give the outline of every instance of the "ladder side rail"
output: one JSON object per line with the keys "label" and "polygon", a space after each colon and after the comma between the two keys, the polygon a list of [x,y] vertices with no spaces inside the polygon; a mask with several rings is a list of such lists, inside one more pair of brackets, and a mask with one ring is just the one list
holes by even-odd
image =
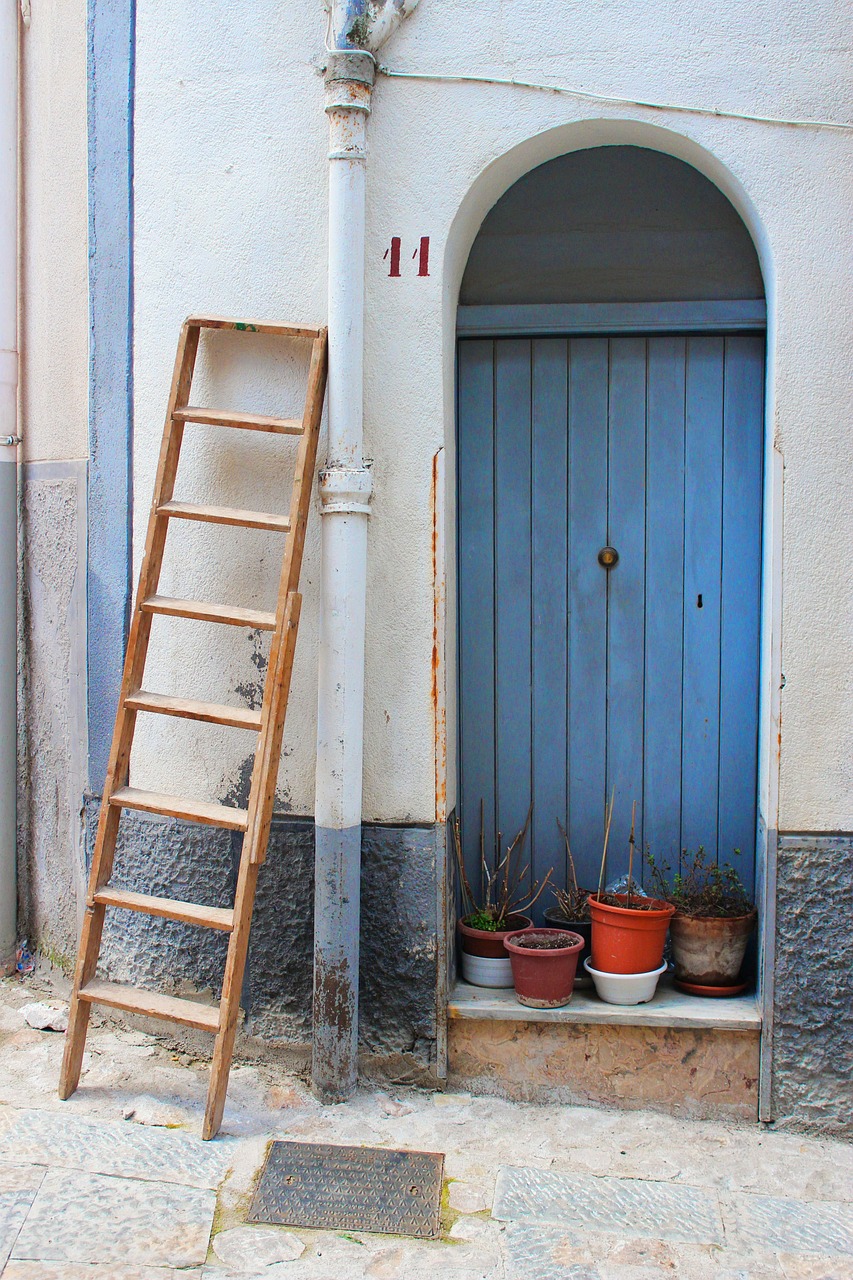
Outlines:
{"label": "ladder side rail", "polygon": [[271,820],[284,720],[296,645],[302,596],[292,592],[287,600],[280,644],[277,648],[276,661],[268,670],[267,689],[274,688],[275,708],[266,718],[254,766],[249,807],[249,825],[243,840],[233,912],[234,925],[230,937],[220,1002],[220,1024],[214,1047],[207,1104],[202,1133],[205,1141],[215,1136],[221,1124],[239,1012],[241,991],[249,941],[257,878],[265,854]]}
{"label": "ladder side rail", "polygon": [[328,355],[327,332],[324,328],[313,344],[303,417],[303,434],[296,462],[289,517],[290,526],[280,580],[277,610],[278,620],[282,622],[289,595],[298,590],[307,523],[311,502],[313,482],[326,384]]}
{"label": "ladder side rail", "polygon": [[[158,508],[173,495],[184,430],[183,424],[172,421],[172,413],[181,396],[188,393],[192,380],[199,340],[200,330],[185,323],[180,334],[172,381],[136,595],[132,614],[115,726],[102,802],[98,836],[109,821],[109,798],[115,790],[126,785],[136,717],[136,711],[126,707],[125,702],[142,683],[153,615],[142,608],[143,601],[157,589],[161,572],[169,520],[158,513]],[[94,892],[103,886],[104,880],[96,881],[98,841],[93,859],[90,904]],[[107,867],[107,879],[112,868]]]}
{"label": "ladder side rail", "polygon": [[294,587],[298,584],[315,467],[327,372],[327,335],[324,329],[313,344],[303,420],[304,430],[297,457],[291,501],[290,528],[280,578],[275,627],[261,713],[262,726],[251,781],[247,828],[242,845],[234,907],[234,927],[230,937],[220,1004],[220,1027],[215,1041],[208,1097],[202,1135],[206,1141],[217,1134],[222,1119],[240,1005],[240,997],[248,946],[258,871],[266,856],[302,599]]}
{"label": "ladder side rail", "polygon": [[168,521],[156,514],[158,505],[172,496],[184,426],[172,421],[172,410],[189,394],[201,330],[184,323],[179,340],[139,583],[129,634],[115,726],[101,806],[71,996],[63,1062],[60,1075],[59,1096],[64,1099],[74,1092],[79,1082],[91,1004],[79,998],[79,990],[94,978],[100,951],[106,906],[95,902],[95,894],[110,880],[121,811],[109,803],[113,791],[126,783],[137,712],[124,706],[126,697],[141,683],[153,615],[144,613],[139,605],[159,578]]}

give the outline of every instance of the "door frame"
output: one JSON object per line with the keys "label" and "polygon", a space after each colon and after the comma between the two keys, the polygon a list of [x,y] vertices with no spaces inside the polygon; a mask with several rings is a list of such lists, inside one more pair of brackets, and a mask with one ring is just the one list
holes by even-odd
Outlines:
{"label": "door frame", "polygon": [[[762,1016],[759,1077],[758,1120],[772,1121],[772,1056],[775,953],[777,828],[781,673],[782,459],[769,429],[773,393],[769,333],[765,353],[765,374],[760,622],[757,806],[755,853],[755,899],[759,909],[758,936],[758,998]],[[648,335],[668,333],[768,332],[766,299],[687,302],[458,305],[454,352],[459,338],[566,337],[643,332]],[[461,769],[458,715],[456,719],[456,772]],[[458,419],[455,414],[454,451],[458,446]],[[456,682],[461,666],[456,653]],[[458,508],[455,538],[458,550]],[[458,652],[458,627],[455,639]]]}

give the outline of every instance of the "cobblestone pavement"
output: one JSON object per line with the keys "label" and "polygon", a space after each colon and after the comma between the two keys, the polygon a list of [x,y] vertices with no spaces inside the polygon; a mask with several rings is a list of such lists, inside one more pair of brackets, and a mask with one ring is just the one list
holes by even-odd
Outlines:
{"label": "cobblestone pavement", "polygon": [[[64,1036],[28,1026],[20,1009],[35,996],[17,979],[0,983],[0,1269],[4,1280],[440,1280],[642,1280],[671,1276],[704,1280],[853,1280],[853,1147],[754,1126],[684,1121],[647,1112],[620,1113],[583,1107],[531,1106],[459,1095],[363,1088],[347,1106],[322,1108],[301,1082],[266,1065],[236,1065],[221,1137],[205,1145],[199,1138],[208,1067],[127,1023],[103,1020],[90,1034],[81,1087],[66,1104],[55,1095]],[[442,1240],[430,1243],[361,1233],[246,1226],[246,1208],[271,1137],[313,1141],[396,1146],[447,1153]]]}

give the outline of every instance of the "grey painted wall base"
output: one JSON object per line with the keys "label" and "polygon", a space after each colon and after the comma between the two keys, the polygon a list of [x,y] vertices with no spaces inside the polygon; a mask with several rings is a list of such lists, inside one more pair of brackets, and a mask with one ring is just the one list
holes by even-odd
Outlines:
{"label": "grey painted wall base", "polygon": [[[385,1063],[396,1076],[413,1079],[435,1070],[438,964],[436,890],[437,859],[443,847],[444,827],[399,827],[366,824],[362,829],[360,1052]],[[311,1040],[314,872],[314,821],[278,816],[273,821],[268,857],[260,873],[244,993],[248,1033],[274,1044],[305,1045]],[[214,905],[231,905],[239,838],[225,831],[141,814],[123,814],[113,883],[127,888]],[[108,912],[101,969],[113,979],[171,991],[198,989],[219,992],[226,945],[225,935],[132,913],[113,911]],[[89,854],[97,825],[98,799],[86,802]]]}
{"label": "grey painted wall base", "polygon": [[24,465],[19,537],[22,550],[18,636],[18,778],[17,823],[19,882],[19,931],[43,953],[67,969],[73,965],[85,893],[83,834],[80,809],[87,777],[86,696],[86,461],[31,462]]}
{"label": "grey painted wall base", "polygon": [[777,868],[777,915],[773,1071],[774,1117],[777,1123],[807,1126],[829,1134],[853,1135],[853,1089],[850,1076],[853,1051],[853,929],[851,925],[851,887],[853,883],[853,834],[826,836],[784,834],[779,836]]}

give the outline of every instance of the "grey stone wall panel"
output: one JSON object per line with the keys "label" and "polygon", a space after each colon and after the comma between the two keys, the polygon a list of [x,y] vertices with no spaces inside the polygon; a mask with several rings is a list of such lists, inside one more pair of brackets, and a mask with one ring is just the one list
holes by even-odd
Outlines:
{"label": "grey stone wall panel", "polygon": [[777,860],[777,919],[773,1062],[774,1117],[778,1122],[802,1125],[839,1135],[853,1135],[853,946],[853,834],[833,836],[799,836],[790,834],[779,837]]}
{"label": "grey stone wall panel", "polygon": [[[365,826],[362,831],[361,1050],[387,1057],[405,1055],[424,1068],[433,1065],[436,1030],[436,831],[432,828]],[[274,817],[266,863],[259,877],[243,1000],[249,1032],[272,1042],[307,1043],[311,1033],[313,928],[314,828],[312,820]],[[121,821],[113,883],[123,888],[217,906],[231,906],[241,839],[226,831],[138,813],[124,813]],[[129,912],[108,911],[101,968],[111,979],[174,992],[197,990],[219,995],[228,937],[217,932]],[[88,802],[88,850],[90,860],[97,824],[98,800]]]}

